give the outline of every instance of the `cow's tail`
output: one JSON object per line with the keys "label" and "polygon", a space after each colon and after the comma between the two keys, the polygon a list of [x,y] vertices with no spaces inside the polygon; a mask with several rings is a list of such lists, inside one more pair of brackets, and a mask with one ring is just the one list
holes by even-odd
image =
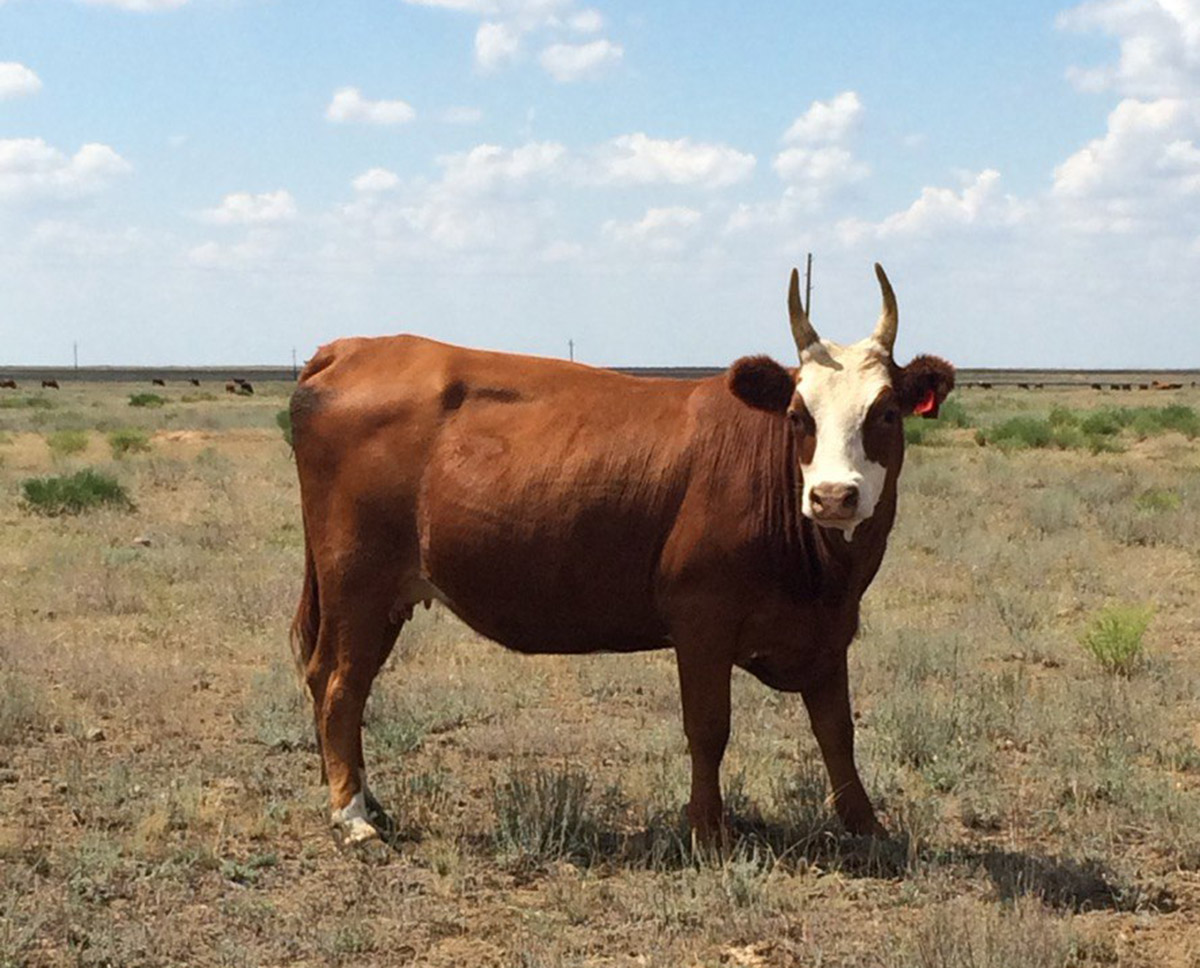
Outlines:
{"label": "cow's tail", "polygon": [[291,627],[290,640],[297,672],[302,685],[308,692],[306,673],[310,659],[316,646],[320,623],[320,612],[318,579],[307,530],[305,528],[305,570],[303,584],[296,614]]}

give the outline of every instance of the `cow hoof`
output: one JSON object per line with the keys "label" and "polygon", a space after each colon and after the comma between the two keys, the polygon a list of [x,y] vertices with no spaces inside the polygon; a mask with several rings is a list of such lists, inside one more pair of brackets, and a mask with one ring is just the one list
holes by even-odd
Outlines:
{"label": "cow hoof", "polygon": [[391,849],[374,826],[360,817],[332,823],[331,828],[335,842],[343,853],[351,854],[367,861],[378,863],[384,862],[392,853]]}

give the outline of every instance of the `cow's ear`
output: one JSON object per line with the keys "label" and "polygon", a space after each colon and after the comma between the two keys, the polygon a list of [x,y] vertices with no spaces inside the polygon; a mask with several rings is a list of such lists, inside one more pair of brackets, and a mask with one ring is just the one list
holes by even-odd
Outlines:
{"label": "cow's ear", "polygon": [[739,358],[728,370],[727,381],[731,393],[744,403],[757,409],[780,414],[785,413],[795,392],[795,375],[775,361],[765,356]]}
{"label": "cow's ear", "polygon": [[955,386],[955,369],[951,363],[930,354],[916,357],[900,370],[895,380],[895,388],[902,410],[906,414],[915,414],[928,418],[937,418],[940,406]]}

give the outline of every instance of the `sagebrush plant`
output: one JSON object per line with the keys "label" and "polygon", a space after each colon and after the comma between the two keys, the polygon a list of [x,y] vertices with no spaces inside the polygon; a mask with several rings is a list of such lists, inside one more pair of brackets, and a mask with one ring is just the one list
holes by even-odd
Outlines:
{"label": "sagebrush plant", "polygon": [[526,862],[541,863],[562,859],[588,861],[595,855],[598,831],[590,808],[591,780],[582,769],[564,765],[556,769],[514,768],[504,781],[493,788],[493,805],[496,817],[494,840],[499,851]]}
{"label": "sagebrush plant", "polygon": [[134,505],[126,490],[116,479],[89,468],[67,475],[60,475],[26,479],[22,484],[22,493],[25,507],[32,512],[47,516],[79,513],[95,508],[106,506],[132,511]]}
{"label": "sagebrush plant", "polygon": [[148,452],[151,448],[149,435],[146,431],[135,428],[126,428],[110,432],[107,438],[113,457],[118,459],[131,454]]}
{"label": "sagebrush plant", "polygon": [[88,434],[81,430],[67,429],[53,432],[45,436],[46,443],[52,454],[56,457],[65,457],[80,453],[87,449],[89,438]]}
{"label": "sagebrush plant", "polygon": [[1106,672],[1122,675],[1130,675],[1144,663],[1143,638],[1153,616],[1153,610],[1150,606],[1132,605],[1110,605],[1095,615],[1081,637],[1082,644]]}
{"label": "sagebrush plant", "polygon": [[161,407],[168,401],[163,397],[154,393],[142,392],[129,395],[129,406],[148,408],[154,408]]}

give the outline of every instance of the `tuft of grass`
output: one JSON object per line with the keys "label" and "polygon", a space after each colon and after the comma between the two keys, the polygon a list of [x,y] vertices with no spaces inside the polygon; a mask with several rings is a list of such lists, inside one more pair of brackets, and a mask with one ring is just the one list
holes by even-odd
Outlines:
{"label": "tuft of grass", "polygon": [[53,456],[59,458],[81,453],[88,447],[88,435],[85,431],[66,429],[47,434],[45,441]]}
{"label": "tuft of grass", "polygon": [[124,487],[115,479],[88,468],[72,474],[27,479],[21,484],[25,507],[32,512],[47,516],[78,513],[104,506],[109,506],[125,510],[132,510],[134,506]]}
{"label": "tuft of grass", "polygon": [[594,856],[597,846],[597,830],[590,808],[590,781],[583,771],[565,765],[555,770],[537,768],[513,769],[505,781],[494,787],[492,800],[496,816],[494,841],[498,850],[523,862],[544,863],[556,860],[588,861]]}
{"label": "tuft of grass", "polygon": [[1128,676],[1138,669],[1144,662],[1143,637],[1153,616],[1153,609],[1146,606],[1112,605],[1102,610],[1095,616],[1081,637],[1081,643],[1105,671],[1112,674]]}
{"label": "tuft of grass", "polygon": [[46,699],[29,679],[7,663],[0,660],[0,745],[18,743],[29,729],[42,725],[46,706]]}
{"label": "tuft of grass", "polygon": [[154,393],[142,392],[129,395],[129,406],[149,408],[156,408],[161,407],[167,402],[166,398]]}
{"label": "tuft of grass", "polygon": [[151,448],[149,435],[146,431],[134,428],[127,428],[113,431],[109,433],[107,438],[113,457],[119,459],[131,454],[148,452]]}
{"label": "tuft of grass", "polygon": [[891,968],[1048,968],[1075,964],[1076,944],[1065,927],[1046,913],[1040,905],[1025,903],[1006,910],[995,911],[963,899],[937,908],[922,917],[904,950],[885,963]]}
{"label": "tuft of grass", "polygon": [[293,446],[293,434],[290,413],[289,409],[285,408],[278,411],[275,416],[275,421],[282,433],[284,440],[290,447]]}

